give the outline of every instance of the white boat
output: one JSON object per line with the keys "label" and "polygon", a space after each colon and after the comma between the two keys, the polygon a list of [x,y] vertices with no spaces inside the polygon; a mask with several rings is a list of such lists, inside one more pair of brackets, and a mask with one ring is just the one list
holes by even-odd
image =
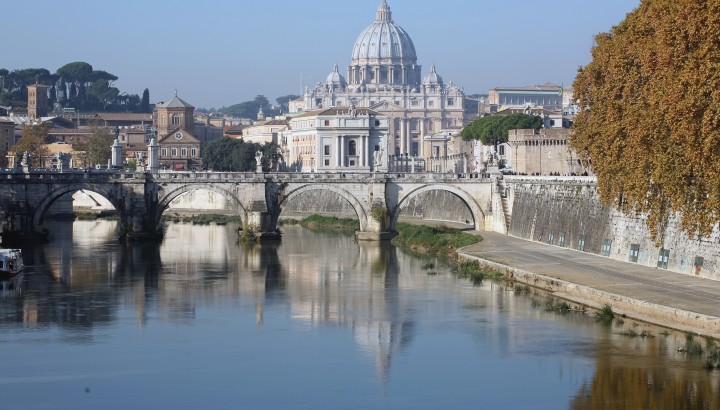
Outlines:
{"label": "white boat", "polygon": [[22,253],[20,249],[0,249],[0,278],[7,278],[12,277],[23,271],[24,267]]}

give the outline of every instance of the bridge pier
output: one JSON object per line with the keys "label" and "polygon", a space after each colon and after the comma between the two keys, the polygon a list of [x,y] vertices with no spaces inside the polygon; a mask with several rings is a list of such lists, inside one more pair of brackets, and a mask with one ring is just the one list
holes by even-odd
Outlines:
{"label": "bridge pier", "polygon": [[362,241],[383,241],[390,240],[397,235],[397,232],[386,229],[390,226],[390,219],[387,214],[379,221],[372,217],[368,218],[364,230],[360,230],[355,232],[356,239]]}
{"label": "bridge pier", "polygon": [[250,211],[248,214],[248,223],[256,226],[259,231],[259,239],[261,242],[266,241],[273,241],[281,239],[281,234],[273,220],[271,212],[259,211]]}

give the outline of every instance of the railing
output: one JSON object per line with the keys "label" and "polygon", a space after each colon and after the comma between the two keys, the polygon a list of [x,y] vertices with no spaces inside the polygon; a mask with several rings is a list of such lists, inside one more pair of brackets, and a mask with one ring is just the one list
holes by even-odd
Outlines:
{"label": "railing", "polygon": [[218,182],[264,182],[269,179],[278,182],[296,182],[307,181],[344,183],[351,182],[380,182],[389,180],[419,182],[477,182],[491,179],[490,174],[474,173],[469,173],[395,172],[378,173],[364,172],[315,172],[309,173],[287,172],[269,172],[265,173],[243,172],[183,171],[172,171],[138,172],[121,169],[31,169],[25,172],[20,168],[0,170],[0,180],[69,182],[78,181],[106,182],[128,180],[128,182],[149,180],[175,182],[180,181],[193,181],[209,183]]}

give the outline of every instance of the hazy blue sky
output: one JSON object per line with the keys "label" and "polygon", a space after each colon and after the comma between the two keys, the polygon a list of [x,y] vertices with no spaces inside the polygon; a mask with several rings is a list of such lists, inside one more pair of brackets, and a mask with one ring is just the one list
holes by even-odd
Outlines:
{"label": "hazy blue sky", "polygon": [[[149,88],[152,102],[168,100],[178,89],[178,95],[197,107],[221,107],[248,100],[263,93],[272,103],[277,96],[300,93],[302,75],[305,85],[323,81],[336,62],[344,76],[349,63],[354,42],[363,29],[373,22],[380,0],[308,0],[304,1],[220,0],[193,1],[183,0],[62,0],[7,1],[3,6],[2,30],[5,47],[0,68],[46,68],[52,72],[68,62],[84,61],[118,76],[117,88],[131,94],[141,94],[144,88]],[[547,81],[571,85],[578,66],[589,63],[594,36],[618,23],[639,4],[639,0],[491,0],[388,0],[395,21],[411,35],[425,75],[433,63],[443,79],[463,86],[467,94],[482,93],[495,86],[542,84]]]}

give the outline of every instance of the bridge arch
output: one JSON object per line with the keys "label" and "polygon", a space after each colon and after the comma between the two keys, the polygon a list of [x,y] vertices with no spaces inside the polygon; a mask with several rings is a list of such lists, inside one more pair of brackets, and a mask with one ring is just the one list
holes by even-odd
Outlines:
{"label": "bridge arch", "polygon": [[472,196],[463,190],[451,185],[444,185],[435,184],[431,185],[424,185],[413,190],[399,200],[397,205],[391,211],[391,217],[390,230],[396,230],[397,222],[401,212],[400,211],[403,206],[411,200],[416,197],[427,192],[439,190],[448,192],[459,198],[469,209],[473,217],[475,230],[483,230],[484,226],[485,214],[480,206]]}
{"label": "bridge arch", "polygon": [[351,206],[355,212],[358,218],[361,232],[367,230],[368,218],[368,214],[366,209],[362,205],[358,199],[346,190],[330,185],[324,184],[307,184],[296,188],[287,193],[279,202],[279,208],[281,209],[283,204],[291,200],[302,193],[315,190],[323,190],[332,192],[338,195],[347,201]]}
{"label": "bridge arch", "polygon": [[123,213],[124,209],[121,199],[116,193],[112,186],[100,184],[84,183],[73,183],[56,188],[47,193],[37,204],[34,209],[32,222],[34,228],[38,229],[44,222],[44,217],[51,206],[62,196],[70,193],[82,190],[96,193],[108,200],[119,213]]}
{"label": "bridge arch", "polygon": [[242,204],[235,194],[225,189],[214,184],[187,184],[176,187],[159,198],[158,199],[158,206],[154,216],[156,222],[159,223],[163,213],[169,206],[172,201],[181,195],[192,191],[205,190],[213,192],[218,194],[233,204],[233,209],[240,217],[243,226],[246,226],[248,218],[247,214],[247,210]]}

